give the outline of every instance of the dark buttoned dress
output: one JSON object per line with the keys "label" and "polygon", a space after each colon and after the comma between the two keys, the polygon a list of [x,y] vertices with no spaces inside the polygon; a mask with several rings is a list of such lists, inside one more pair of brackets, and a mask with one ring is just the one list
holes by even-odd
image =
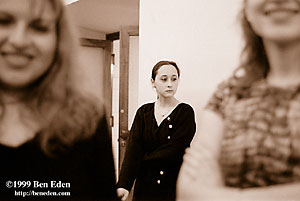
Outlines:
{"label": "dark buttoned dress", "polygon": [[135,180],[136,180],[133,197],[134,200],[175,200],[176,181],[182,162],[183,155],[186,148],[189,147],[195,133],[196,128],[194,111],[192,107],[185,103],[180,103],[158,126],[154,114],[154,103],[149,103],[142,106],[137,110],[133,124],[131,129],[127,147],[119,178],[118,187],[124,188],[130,191]]}

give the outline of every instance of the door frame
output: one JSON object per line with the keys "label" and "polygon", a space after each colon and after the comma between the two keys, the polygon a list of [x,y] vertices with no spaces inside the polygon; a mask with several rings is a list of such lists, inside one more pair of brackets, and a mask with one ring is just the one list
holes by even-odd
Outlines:
{"label": "door frame", "polygon": [[139,36],[139,28],[136,26],[122,26],[119,32],[108,34],[106,37],[107,40],[120,40],[120,61],[119,65],[120,71],[119,70],[120,75],[119,82],[119,141],[119,170],[121,167],[124,159],[127,142],[129,136],[128,121],[128,113],[129,91],[129,56],[130,36]]}

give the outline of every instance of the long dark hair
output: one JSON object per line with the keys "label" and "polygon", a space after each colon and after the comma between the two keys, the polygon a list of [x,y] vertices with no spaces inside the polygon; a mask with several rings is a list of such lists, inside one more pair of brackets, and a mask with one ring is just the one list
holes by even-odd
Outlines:
{"label": "long dark hair", "polygon": [[[242,30],[244,42],[244,46],[241,54],[239,67],[234,71],[234,76],[238,82],[237,82],[240,87],[246,87],[251,85],[255,81],[266,77],[269,71],[269,64],[262,39],[262,38],[255,33],[248,20],[245,13],[246,5],[247,0],[244,0],[242,9],[239,14],[239,19]],[[244,75],[239,77],[235,74],[240,70],[244,70]]]}

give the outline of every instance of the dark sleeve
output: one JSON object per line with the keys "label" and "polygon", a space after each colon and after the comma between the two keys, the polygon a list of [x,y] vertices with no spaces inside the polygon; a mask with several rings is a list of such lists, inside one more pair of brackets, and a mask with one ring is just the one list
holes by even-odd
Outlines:
{"label": "dark sleeve", "polygon": [[124,160],[121,169],[119,177],[119,179],[117,187],[120,188],[124,188],[130,191],[133,185],[135,179],[137,175],[138,170],[140,166],[143,154],[144,153],[142,136],[143,130],[143,113],[141,107],[137,112],[134,119],[130,132],[130,134],[126,148]]}
{"label": "dark sleeve", "polygon": [[89,192],[94,195],[93,200],[118,200],[116,193],[116,183],[114,163],[112,149],[112,145],[111,136],[109,131],[107,122],[105,116],[103,116],[95,133],[95,134],[87,145],[90,146],[85,149],[89,150],[88,156],[89,160],[85,162],[88,163],[89,171],[90,176],[91,180]]}
{"label": "dark sleeve", "polygon": [[181,160],[183,155],[186,148],[189,147],[192,140],[194,136],[196,129],[195,117],[193,108],[191,106],[187,105],[186,106],[178,116],[175,121],[175,122],[172,123],[174,127],[174,132],[173,132],[170,140],[166,143],[162,145],[150,153],[146,153],[144,157],[145,162],[146,161],[161,160],[166,162],[171,161],[176,161]]}
{"label": "dark sleeve", "polygon": [[205,109],[211,110],[216,113],[220,115],[223,119],[224,115],[224,107],[226,104],[226,102],[230,96],[231,90],[231,82],[234,82],[233,78],[229,78],[229,79],[222,82],[217,86],[217,88],[209,100],[206,106],[205,105]]}

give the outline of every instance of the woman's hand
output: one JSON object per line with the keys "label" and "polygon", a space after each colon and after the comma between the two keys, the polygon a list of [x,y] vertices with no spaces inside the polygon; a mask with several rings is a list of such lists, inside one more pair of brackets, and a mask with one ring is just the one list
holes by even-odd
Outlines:
{"label": "woman's hand", "polygon": [[118,188],[117,191],[117,196],[122,200],[120,201],[124,201],[128,198],[129,192],[129,191],[123,188]]}

